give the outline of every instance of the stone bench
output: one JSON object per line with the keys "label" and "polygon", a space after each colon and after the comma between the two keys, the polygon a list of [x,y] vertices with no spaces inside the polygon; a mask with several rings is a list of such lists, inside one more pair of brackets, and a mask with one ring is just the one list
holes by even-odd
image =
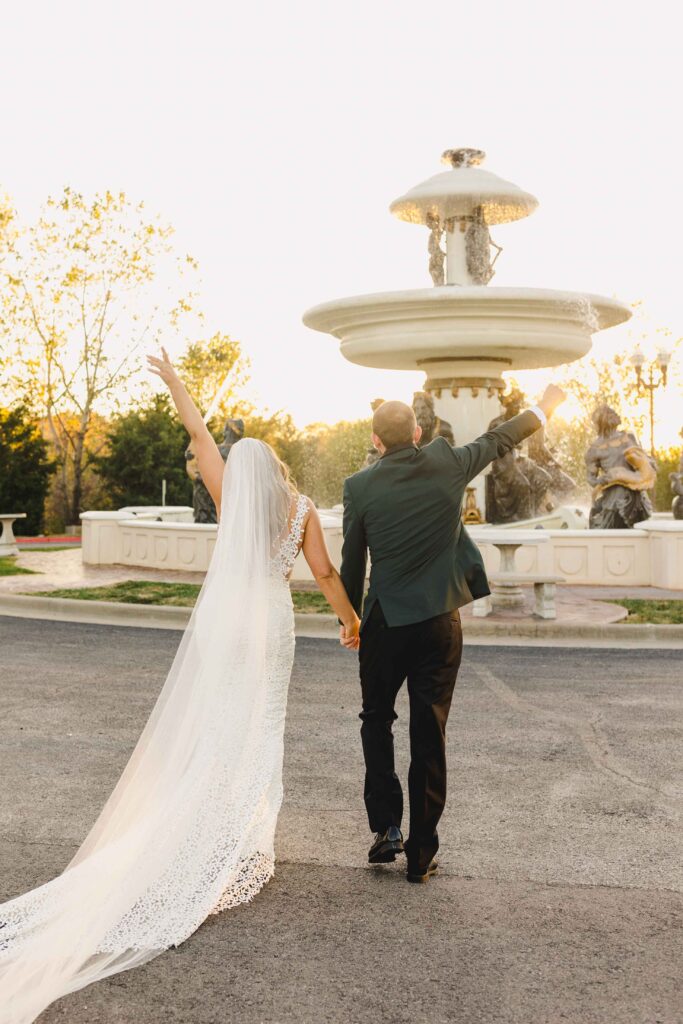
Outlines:
{"label": "stone bench", "polygon": [[12,529],[15,520],[26,518],[27,513],[8,514],[0,514],[0,525],[2,528],[0,532],[0,557],[14,557],[20,553]]}
{"label": "stone bench", "polygon": [[509,608],[519,606],[522,595],[521,584],[532,583],[534,588],[534,614],[540,618],[549,619],[556,619],[555,593],[557,584],[564,582],[564,577],[555,575],[498,573],[489,577],[493,593],[474,602],[473,615],[477,617],[484,617],[492,613],[495,607]]}

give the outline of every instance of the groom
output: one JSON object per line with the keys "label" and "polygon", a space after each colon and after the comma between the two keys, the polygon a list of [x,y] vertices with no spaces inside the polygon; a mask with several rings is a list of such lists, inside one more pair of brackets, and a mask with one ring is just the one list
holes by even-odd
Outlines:
{"label": "groom", "polygon": [[[500,458],[541,427],[565,396],[561,389],[550,384],[538,405],[504,422],[466,445],[453,447],[441,436],[419,449],[421,431],[411,407],[395,400],[382,403],[373,414],[372,440],[381,458],[345,480],[341,578],[358,616],[362,614],[359,659],[362,696],[361,735],[366,769],[364,795],[371,831],[377,834],[368,854],[370,863],[388,863],[403,851],[407,856],[407,880],[426,883],[436,870],[437,827],[446,798],[445,729],[462,652],[462,637],[459,607],[490,593],[481,555],[461,523],[462,504],[466,486],[496,458]],[[410,704],[409,835],[404,847],[402,832],[403,792],[394,768],[393,729],[395,697],[406,678]],[[370,586],[363,602],[368,552],[371,560]],[[339,638],[346,647],[355,644],[342,625]]]}

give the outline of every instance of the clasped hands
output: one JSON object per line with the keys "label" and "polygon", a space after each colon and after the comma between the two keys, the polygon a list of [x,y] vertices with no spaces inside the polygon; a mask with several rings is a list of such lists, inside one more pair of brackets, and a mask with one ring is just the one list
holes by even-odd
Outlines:
{"label": "clasped hands", "polygon": [[354,621],[350,623],[341,625],[339,632],[340,644],[347,649],[352,650],[358,650],[360,645],[360,638],[359,634],[360,624],[360,620],[357,616]]}

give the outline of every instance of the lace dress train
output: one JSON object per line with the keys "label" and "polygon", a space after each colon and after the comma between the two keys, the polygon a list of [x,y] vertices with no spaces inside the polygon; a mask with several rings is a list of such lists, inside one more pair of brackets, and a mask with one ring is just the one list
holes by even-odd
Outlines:
{"label": "lace dress train", "polygon": [[273,571],[269,586],[269,598],[265,679],[266,706],[263,717],[263,742],[260,755],[254,766],[250,800],[255,810],[247,842],[249,850],[225,887],[217,904],[209,913],[214,915],[252,898],[271,877],[274,871],[274,834],[283,796],[282,771],[283,767],[285,719],[289,685],[295,648],[294,613],[288,578],[301,544],[303,523],[307,509],[306,497],[299,496],[290,533],[273,563]]}
{"label": "lace dress train", "polygon": [[47,883],[0,904],[0,1024],[29,1024],[52,1000],[116,973],[137,967],[188,938],[207,918],[253,898],[274,873],[274,834],[283,796],[282,778],[286,705],[295,646],[294,615],[288,579],[302,542],[308,499],[299,495],[293,510],[281,479],[262,443],[245,438],[232,448],[222,490],[223,517],[207,576],[161,692],[127,764],[92,829],[62,873]]}

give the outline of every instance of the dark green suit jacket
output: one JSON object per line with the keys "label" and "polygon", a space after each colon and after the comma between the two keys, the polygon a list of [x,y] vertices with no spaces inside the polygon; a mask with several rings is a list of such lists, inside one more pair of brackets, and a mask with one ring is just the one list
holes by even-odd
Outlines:
{"label": "dark green suit jacket", "polygon": [[357,614],[361,616],[368,552],[371,560],[370,584],[362,615],[363,624],[378,599],[389,627],[416,623],[454,609],[490,593],[481,554],[463,526],[461,516],[466,486],[493,460],[505,454],[542,426],[535,413],[528,410],[492,429],[467,445],[452,447],[439,436],[423,448],[410,444],[389,449],[376,463],[345,479],[341,578]]}

